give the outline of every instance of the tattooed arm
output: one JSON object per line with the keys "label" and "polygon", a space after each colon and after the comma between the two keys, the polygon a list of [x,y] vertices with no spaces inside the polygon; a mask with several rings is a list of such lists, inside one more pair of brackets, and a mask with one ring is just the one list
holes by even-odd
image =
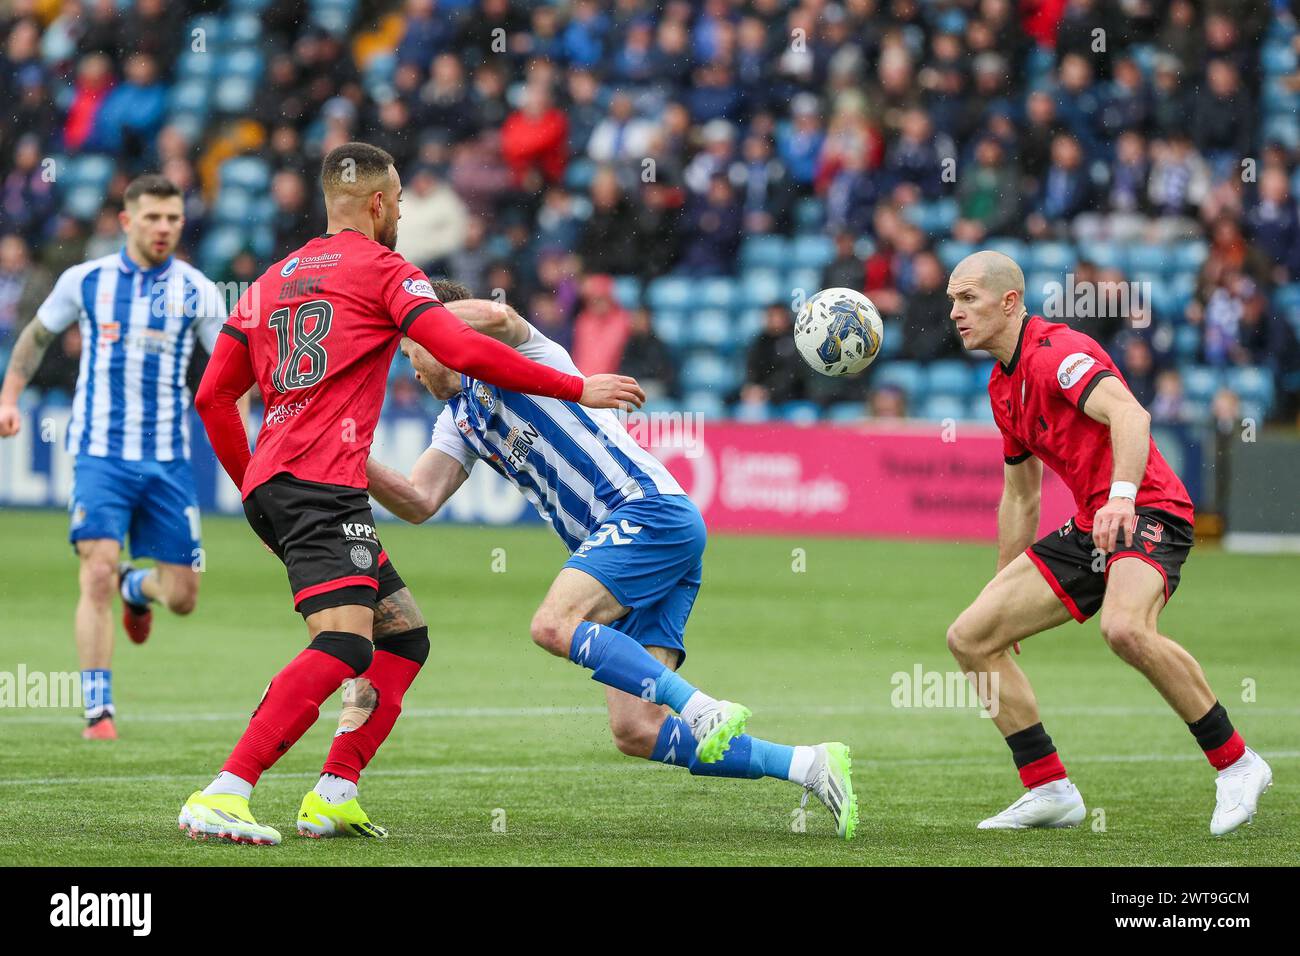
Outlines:
{"label": "tattooed arm", "polygon": [[21,415],[18,408],[18,400],[38,368],[45,353],[58,335],[35,318],[27,324],[17,339],[0,391],[0,437],[7,437],[17,434],[21,426]]}

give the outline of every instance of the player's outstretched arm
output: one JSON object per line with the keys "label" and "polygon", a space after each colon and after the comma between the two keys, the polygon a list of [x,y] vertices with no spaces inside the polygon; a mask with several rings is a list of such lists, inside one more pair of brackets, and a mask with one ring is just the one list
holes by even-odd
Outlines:
{"label": "player's outstretched arm", "polygon": [[530,334],[528,324],[510,304],[486,299],[465,299],[444,303],[446,308],[476,331],[495,339],[515,349],[528,340]]}
{"label": "player's outstretched arm", "polygon": [[241,331],[228,326],[218,338],[195,398],[195,406],[203,422],[216,456],[236,486],[242,489],[244,476],[251,457],[244,417],[240,411],[240,400],[254,384],[255,378],[245,338]]}
{"label": "player's outstretched arm", "polygon": [[530,360],[503,343],[475,331],[440,304],[431,303],[430,307],[421,309],[402,323],[403,332],[427,350],[446,367],[507,390],[576,402],[594,408],[640,407],[645,399],[644,392],[632,378],[615,375],[597,375],[584,379]]}
{"label": "player's outstretched arm", "polygon": [[33,319],[24,327],[17,340],[0,391],[0,437],[7,437],[17,434],[21,426],[21,416],[18,406],[19,398],[38,368],[46,351],[57,335],[45,327],[40,321]]}
{"label": "player's outstretched arm", "polygon": [[998,572],[1029,547],[1036,538],[1039,521],[1041,500],[1042,464],[1040,460],[1031,456],[1017,463],[1004,465],[1004,487],[998,510]]}
{"label": "player's outstretched arm", "polygon": [[436,448],[428,448],[418,459],[409,478],[372,458],[367,459],[367,475],[370,495],[394,515],[410,523],[419,524],[430,519],[467,479],[467,473],[462,464]]}
{"label": "player's outstretched arm", "polygon": [[1094,387],[1083,406],[1084,413],[1110,429],[1113,463],[1111,495],[1106,505],[1099,509],[1094,517],[1093,538],[1097,547],[1107,553],[1113,552],[1121,532],[1126,545],[1131,545],[1135,522],[1135,498],[1146,469],[1150,446],[1150,415],[1116,376],[1107,376]]}

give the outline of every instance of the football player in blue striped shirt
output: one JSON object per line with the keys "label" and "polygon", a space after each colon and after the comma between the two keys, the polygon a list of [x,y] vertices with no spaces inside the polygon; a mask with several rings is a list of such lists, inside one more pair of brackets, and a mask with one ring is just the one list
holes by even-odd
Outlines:
{"label": "football player in blue striped shirt", "polygon": [[[372,459],[367,468],[371,495],[398,517],[417,524],[430,518],[465,481],[473,465],[481,459],[517,487],[563,540],[571,554],[534,617],[530,632],[538,646],[592,670],[592,678],[605,684],[612,733],[618,749],[627,754],[687,768],[692,774],[753,779],[771,777],[793,781],[818,797],[834,816],[839,837],[851,840],[857,819],[849,750],[842,742],[790,747],[744,734],[747,708],[702,693],[676,673],[685,658],[684,629],[701,583],[706,531],[700,512],[664,466],[636,443],[613,411],[584,409],[574,403],[506,391],[452,371],[408,339],[401,345],[425,387],[447,404],[436,423],[431,443],[408,478]],[[512,346],[531,359],[579,375],[569,354],[504,304],[471,299],[468,288],[441,279],[433,284],[442,302],[471,326]]]}
{"label": "football player in blue striped shirt", "polygon": [[[152,621],[150,603],[158,601],[176,614],[190,614],[196,603],[201,562],[199,512],[191,467],[186,374],[196,337],[210,351],[227,313],[217,287],[197,269],[173,256],[184,225],[182,195],[175,185],[160,175],[142,175],[127,185],[120,219],[126,238],[122,251],[68,268],[18,338],[0,392],[0,438],[16,434],[22,424],[18,401],[50,343],[75,322],[79,323],[83,345],[66,447],[75,458],[69,538],[79,557],[80,596],[75,615],[76,644],[81,664],[87,739],[116,739],[111,666],[114,638],[111,614],[113,591],[118,590],[124,603],[123,622],[129,637],[138,644],[148,638]],[[154,567],[145,570],[120,560],[127,539],[133,558],[153,559]]]}

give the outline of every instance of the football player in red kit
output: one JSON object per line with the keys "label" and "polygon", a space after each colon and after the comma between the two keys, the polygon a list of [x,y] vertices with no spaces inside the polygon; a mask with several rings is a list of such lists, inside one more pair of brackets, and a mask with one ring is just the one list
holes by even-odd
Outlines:
{"label": "football player in red kit", "polygon": [[[372,146],[349,142],[324,157],[321,178],[328,218],[326,232],[268,269],[241,298],[219,338],[195,401],[217,456],[242,493],[246,515],[255,532],[286,566],[295,608],[305,617],[310,644],[273,678],[241,739],[213,783],[184,802],[178,823],[193,836],[262,844],[279,843],[278,831],[255,821],[247,802],[260,776],[316,721],[321,703],[348,680],[341,722],[317,786],[304,797],[296,824],[301,835],[384,837],[387,832],[371,823],[356,801],[358,776],[394,726],[402,699],[429,653],[428,629],[413,599],[378,541],[367,492],[366,464],[393,354],[405,334],[448,366],[503,388],[606,408],[640,404],[645,397],[633,379],[611,374],[583,379],[531,361],[509,347],[474,331],[440,303],[427,277],[395,252],[401,185],[390,155]],[[266,417],[251,454],[236,402],[255,382],[263,398]]]}
{"label": "football player in red kit", "polygon": [[[1029,315],[1024,306],[1024,277],[1016,262],[1001,253],[981,250],[960,262],[948,280],[952,319],[967,350],[988,350],[997,360],[988,388],[994,417],[1004,439],[1005,483],[998,513],[998,573],[948,630],[947,644],[964,671],[998,675],[981,685],[998,688],[994,722],[1006,739],[1027,792],[1004,811],[980,823],[981,830],[1075,826],[1085,818],[1085,806],[1042,725],[1030,682],[1008,653],[1021,640],[1072,619],[1082,622],[1099,611],[1102,637],[1118,656],[1143,673],[1184,721],[1218,773],[1211,833],[1221,835],[1249,822],[1272,778],[1268,764],[1242,741],[1192,655],[1157,629],[1158,616],[1178,585],[1181,567],[1193,543],[1193,508],[1186,490],[1150,438],[1150,417],[1132,395],[1112,360],[1094,340],[1066,326]],[[1058,474],[1073,494],[1077,512],[1061,529],[1036,542],[1043,464]]]}

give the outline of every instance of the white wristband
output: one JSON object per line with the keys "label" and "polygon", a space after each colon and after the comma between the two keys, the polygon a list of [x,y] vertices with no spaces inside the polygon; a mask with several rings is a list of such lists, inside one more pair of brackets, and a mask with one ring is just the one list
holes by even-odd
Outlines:
{"label": "white wristband", "polygon": [[1110,498],[1126,498],[1135,501],[1138,489],[1134,483],[1125,481],[1114,481],[1110,490]]}

